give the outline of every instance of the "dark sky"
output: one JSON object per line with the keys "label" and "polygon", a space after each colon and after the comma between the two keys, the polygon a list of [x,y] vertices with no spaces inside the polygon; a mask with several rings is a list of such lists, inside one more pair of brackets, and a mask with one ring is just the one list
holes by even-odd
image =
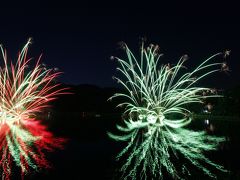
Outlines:
{"label": "dark sky", "polygon": [[188,54],[190,58],[188,64],[191,66],[198,64],[205,58],[217,52],[231,49],[231,55],[227,60],[231,70],[230,75],[213,76],[215,85],[221,87],[232,87],[240,84],[240,21],[237,6],[238,5],[228,1],[215,3],[198,3],[195,1],[191,3],[182,1],[153,2],[149,1],[131,3],[128,1],[97,2],[75,3],[68,1],[52,3],[41,1],[38,2],[1,5],[1,12],[0,42],[7,48],[11,58],[16,57],[17,51],[22,47],[29,37],[33,37],[33,44],[30,49],[30,55],[36,57],[41,53],[43,53],[42,61],[50,67],[57,67],[64,72],[60,79],[62,82],[70,84],[94,84],[103,87],[116,85],[111,76],[116,75],[115,70],[116,66],[115,62],[108,60],[111,55],[125,56],[119,49],[117,43],[124,40],[132,49],[137,49],[139,45],[139,41],[140,37],[147,36],[147,43],[156,43],[160,45],[162,51],[165,55],[164,62],[176,62],[182,54]]}

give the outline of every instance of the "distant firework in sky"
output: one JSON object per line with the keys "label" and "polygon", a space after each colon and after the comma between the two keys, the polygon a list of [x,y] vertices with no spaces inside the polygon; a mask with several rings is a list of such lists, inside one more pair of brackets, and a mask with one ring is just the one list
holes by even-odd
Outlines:
{"label": "distant firework in sky", "polygon": [[41,55],[32,69],[31,66],[31,59],[27,57],[28,49],[31,42],[30,38],[18,56],[16,63],[8,61],[6,50],[5,51],[1,45],[1,50],[3,62],[2,66],[0,68],[0,146],[1,156],[0,163],[2,175],[2,179],[11,179],[12,168],[15,166],[20,168],[22,176],[32,170],[37,171],[42,168],[50,167],[46,158],[44,152],[48,151],[52,151],[56,148],[62,148],[65,140],[61,138],[55,138],[39,120],[38,115],[44,108],[48,107],[48,102],[54,100],[58,94],[63,94],[65,89],[59,88],[59,84],[55,84],[54,80],[61,72],[55,72],[54,69],[48,69],[40,63]]}

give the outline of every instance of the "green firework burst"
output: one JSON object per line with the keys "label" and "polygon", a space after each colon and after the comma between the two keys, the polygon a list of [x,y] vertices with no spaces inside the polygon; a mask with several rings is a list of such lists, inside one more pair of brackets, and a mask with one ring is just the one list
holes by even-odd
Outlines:
{"label": "green firework burst", "polygon": [[[124,121],[124,125],[116,127],[123,133],[119,135],[108,133],[111,138],[118,141],[127,141],[128,145],[123,149],[117,157],[117,159],[127,156],[127,159],[120,170],[123,172],[124,179],[141,177],[143,179],[149,177],[162,179],[164,170],[174,178],[178,179],[182,179],[182,175],[173,160],[173,155],[176,159],[180,156],[188,160],[191,164],[195,166],[211,177],[216,177],[209,169],[210,166],[225,172],[224,167],[213,162],[206,156],[205,152],[217,149],[218,145],[226,139],[209,135],[204,131],[194,131],[187,128],[187,126],[192,120],[191,112],[186,106],[193,103],[201,103],[205,98],[212,97],[219,97],[219,95],[213,94],[206,94],[202,92],[210,92],[211,88],[201,87],[196,85],[199,80],[213,73],[218,71],[222,63],[212,63],[211,60],[223,53],[215,54],[204,61],[191,72],[187,72],[186,67],[183,65],[187,58],[187,55],[182,56],[176,65],[172,66],[170,64],[162,65],[158,62],[163,54],[159,54],[159,47],[156,45],[150,45],[146,49],[142,43],[140,58],[136,58],[127,45],[123,43],[123,47],[127,55],[127,59],[122,59],[115,57],[119,63],[118,71],[123,75],[123,79],[114,77],[125,89],[125,93],[117,93],[110,98],[121,97],[128,100],[118,105],[127,107],[124,113],[127,117]],[[180,165],[182,170],[190,175],[190,170],[184,165]]]}

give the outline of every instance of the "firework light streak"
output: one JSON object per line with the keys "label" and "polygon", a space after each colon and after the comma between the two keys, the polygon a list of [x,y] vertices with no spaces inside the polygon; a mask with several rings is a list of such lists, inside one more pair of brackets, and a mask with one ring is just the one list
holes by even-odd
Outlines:
{"label": "firework light streak", "polygon": [[173,156],[177,159],[183,157],[210,177],[217,177],[208,169],[209,165],[219,170],[226,172],[222,166],[213,162],[206,156],[205,152],[217,149],[218,144],[225,140],[225,138],[207,135],[205,131],[194,131],[185,127],[192,121],[191,112],[186,106],[193,103],[202,103],[202,100],[208,97],[220,97],[215,94],[201,95],[205,92],[210,92],[211,88],[199,87],[195,84],[203,78],[219,70],[221,63],[210,63],[211,60],[222,53],[215,54],[201,63],[198,67],[191,72],[186,72],[186,68],[183,65],[187,58],[186,54],[179,60],[177,64],[171,67],[170,65],[160,65],[159,61],[162,54],[159,54],[159,47],[156,45],[150,45],[146,49],[142,43],[140,60],[137,59],[129,49],[125,43],[122,48],[126,51],[127,56],[126,60],[114,57],[119,63],[118,71],[122,74],[126,81],[120,78],[114,77],[125,89],[125,93],[117,93],[110,98],[121,97],[128,100],[118,105],[127,107],[124,113],[127,117],[124,121],[123,125],[117,125],[117,129],[121,131],[121,135],[108,133],[111,138],[118,141],[125,141],[129,144],[118,154],[117,159],[125,157],[127,159],[120,170],[123,172],[123,178],[142,179],[149,177],[163,179],[163,172],[166,171],[169,175],[175,179],[181,179],[183,176],[192,174],[186,164],[180,164],[180,170],[175,160],[173,163]]}
{"label": "firework light streak", "polygon": [[14,166],[20,167],[21,171],[22,177],[32,169],[36,171],[42,168],[48,168],[50,166],[44,154],[44,151],[52,151],[56,148],[62,148],[63,143],[65,140],[61,138],[56,138],[49,132],[47,130],[45,126],[41,124],[37,118],[37,113],[41,112],[44,108],[48,107],[48,102],[54,100],[56,96],[63,93],[64,89],[58,88],[59,84],[53,83],[53,80],[58,76],[60,72],[55,72],[51,69],[47,69],[40,64],[41,55],[39,58],[33,69],[29,70],[30,59],[27,58],[28,47],[31,42],[30,38],[20,53],[19,54],[16,64],[8,63],[6,51],[1,46],[1,50],[3,57],[3,65],[0,69],[0,146],[1,156],[0,163],[2,174],[2,179],[10,179],[13,165]]}

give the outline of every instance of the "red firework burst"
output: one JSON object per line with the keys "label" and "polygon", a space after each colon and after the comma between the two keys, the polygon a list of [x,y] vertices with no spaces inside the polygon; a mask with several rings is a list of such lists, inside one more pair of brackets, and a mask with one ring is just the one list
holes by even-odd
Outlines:
{"label": "red firework burst", "polygon": [[28,47],[31,42],[30,38],[18,56],[16,63],[8,62],[6,51],[1,47],[3,58],[3,65],[0,69],[0,151],[2,156],[0,160],[0,164],[2,173],[2,179],[10,179],[12,165],[13,161],[17,167],[21,168],[22,176],[31,170],[40,170],[38,169],[49,167],[48,162],[44,154],[44,151],[51,151],[57,148],[62,148],[65,140],[61,138],[55,138],[52,133],[48,132],[46,127],[40,123],[36,117],[36,113],[40,112],[45,108],[49,106],[48,103],[56,98],[57,95],[64,94],[66,89],[60,88],[60,84],[54,82],[54,79],[61,74],[53,69],[48,69],[40,63],[41,55],[38,59],[37,62],[32,69],[29,68],[31,59],[27,57]]}

